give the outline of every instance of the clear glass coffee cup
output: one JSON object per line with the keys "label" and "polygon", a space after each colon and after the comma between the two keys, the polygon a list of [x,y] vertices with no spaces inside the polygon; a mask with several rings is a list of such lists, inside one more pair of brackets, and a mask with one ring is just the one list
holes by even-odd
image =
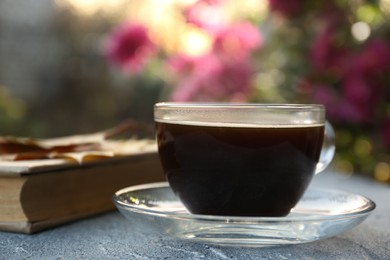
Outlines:
{"label": "clear glass coffee cup", "polygon": [[325,118],[325,108],[318,104],[254,104],[200,103],[157,103],[154,108],[154,115],[159,156],[167,181],[174,192],[189,211],[194,214],[237,216],[286,216],[301,198],[315,174],[324,170],[331,162],[335,151],[334,138],[334,131]]}

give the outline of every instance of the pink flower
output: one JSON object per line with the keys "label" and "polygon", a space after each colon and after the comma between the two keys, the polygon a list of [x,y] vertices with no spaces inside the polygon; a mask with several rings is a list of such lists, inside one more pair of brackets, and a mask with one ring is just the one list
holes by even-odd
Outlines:
{"label": "pink flower", "polygon": [[240,99],[245,99],[250,90],[253,70],[250,63],[246,59],[238,60],[223,60],[218,56],[213,54],[210,54],[198,57],[193,57],[179,56],[169,62],[169,66],[177,81],[177,84],[172,97],[173,101],[237,101]]}
{"label": "pink flower", "polygon": [[197,64],[197,61],[201,59],[200,58],[184,55],[179,55],[171,57],[166,61],[166,63],[168,68],[173,72],[175,77],[180,77],[180,78],[184,77],[191,76],[191,74],[198,70],[199,64]]}
{"label": "pink flower", "polygon": [[374,74],[383,72],[384,69],[389,69],[390,61],[390,48],[389,43],[379,39],[374,40],[370,41],[360,54],[356,58],[355,63],[354,61],[354,66],[358,72],[366,74]]}
{"label": "pink flower", "polygon": [[348,122],[355,121],[355,113],[351,106],[344,101],[336,93],[331,86],[325,85],[313,85],[313,101],[323,104],[326,108],[327,115],[331,120],[338,121],[346,121]]}
{"label": "pink flower", "polygon": [[385,72],[390,64],[390,50],[385,42],[379,40],[375,40],[368,43],[364,50],[349,60],[350,64],[349,69],[343,72],[342,79],[342,93],[345,99],[345,103],[348,103],[354,113],[351,117],[351,120],[362,123],[372,122],[375,114],[375,110],[377,107],[377,103],[381,101],[384,93],[383,85],[381,84],[379,75]]}
{"label": "pink flower", "polygon": [[349,63],[350,55],[346,47],[343,46],[338,42],[332,25],[328,24],[323,29],[318,36],[313,42],[311,48],[311,61],[316,68],[320,71],[333,73],[337,75],[341,73],[348,67]]}
{"label": "pink flower", "polygon": [[375,104],[377,100],[377,88],[368,82],[367,79],[358,74],[352,73],[354,74],[346,75],[346,76],[343,82],[343,95],[345,99],[344,103],[348,104],[352,113],[349,114],[350,118],[344,118],[348,121],[352,121],[360,123],[368,122],[372,119],[374,110]]}
{"label": "pink flower", "polygon": [[245,22],[246,23],[236,23],[229,25],[221,26],[216,30],[215,35],[213,49],[215,52],[221,54],[239,58],[245,58],[249,56],[251,52],[260,47],[261,41],[261,37],[258,29],[249,23]]}
{"label": "pink flower", "polygon": [[353,84],[351,85],[347,84],[348,87],[357,87],[359,93],[355,93],[356,96],[350,96],[354,93],[349,93],[344,96],[339,96],[332,86],[324,85],[313,85],[313,99],[314,101],[322,104],[326,107],[327,115],[331,120],[342,122],[355,123],[365,123],[369,122],[372,118],[373,110],[373,106],[369,102],[371,101],[363,99],[361,95],[364,91],[361,86],[357,86],[352,81],[348,83]]}
{"label": "pink flower", "polygon": [[149,37],[147,29],[144,25],[136,23],[127,23],[116,29],[109,36],[105,48],[105,53],[110,61],[127,72],[137,72],[141,70],[148,59],[155,50],[155,46]]}
{"label": "pink flower", "polygon": [[215,26],[225,21],[226,19],[222,9],[220,5],[222,1],[220,0],[199,0],[184,10],[184,14],[188,22],[193,24],[201,28],[207,29],[211,29]]}

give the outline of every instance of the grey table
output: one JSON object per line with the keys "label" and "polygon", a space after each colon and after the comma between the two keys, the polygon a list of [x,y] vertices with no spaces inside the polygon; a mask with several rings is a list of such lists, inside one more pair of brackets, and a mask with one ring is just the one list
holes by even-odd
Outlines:
{"label": "grey table", "polygon": [[245,248],[223,247],[179,241],[162,236],[140,234],[135,232],[129,222],[118,212],[109,213],[83,220],[33,235],[28,235],[0,232],[0,259],[390,259],[390,186],[382,185],[360,177],[347,177],[340,174],[325,172],[315,177],[314,186],[337,188],[367,196],[376,202],[377,208],[363,223],[351,230],[332,238],[305,244],[263,248]]}

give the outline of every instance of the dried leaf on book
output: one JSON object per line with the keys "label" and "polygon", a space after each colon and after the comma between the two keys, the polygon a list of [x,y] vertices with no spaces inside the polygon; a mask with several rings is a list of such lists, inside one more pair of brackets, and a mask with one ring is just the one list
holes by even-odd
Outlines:
{"label": "dried leaf on book", "polygon": [[20,137],[0,137],[0,161],[20,161],[27,160],[64,159],[72,163],[80,163],[135,153],[155,151],[155,143],[153,140],[132,138],[124,140],[110,140],[121,134],[132,131],[137,128],[137,124],[131,121],[120,124],[114,128],[104,131],[91,134],[77,135],[65,137],[46,139],[36,139]]}

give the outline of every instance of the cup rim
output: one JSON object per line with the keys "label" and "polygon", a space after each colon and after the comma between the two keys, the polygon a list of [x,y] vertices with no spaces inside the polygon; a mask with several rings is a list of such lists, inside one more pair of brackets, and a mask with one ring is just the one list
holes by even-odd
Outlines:
{"label": "cup rim", "polygon": [[155,104],[154,110],[154,118],[155,122],[175,123],[179,124],[227,127],[279,127],[316,126],[325,124],[325,109],[323,105],[317,104],[298,104],[254,103],[191,103],[162,102]]}
{"label": "cup rim", "polygon": [[325,109],[322,104],[316,104],[312,103],[310,104],[288,103],[233,103],[213,102],[207,103],[209,102],[159,102],[154,105],[155,109],[178,109],[182,108],[189,109],[227,109],[231,108],[240,109],[259,109],[280,110],[284,110],[295,111],[299,110],[314,111],[324,111]]}

